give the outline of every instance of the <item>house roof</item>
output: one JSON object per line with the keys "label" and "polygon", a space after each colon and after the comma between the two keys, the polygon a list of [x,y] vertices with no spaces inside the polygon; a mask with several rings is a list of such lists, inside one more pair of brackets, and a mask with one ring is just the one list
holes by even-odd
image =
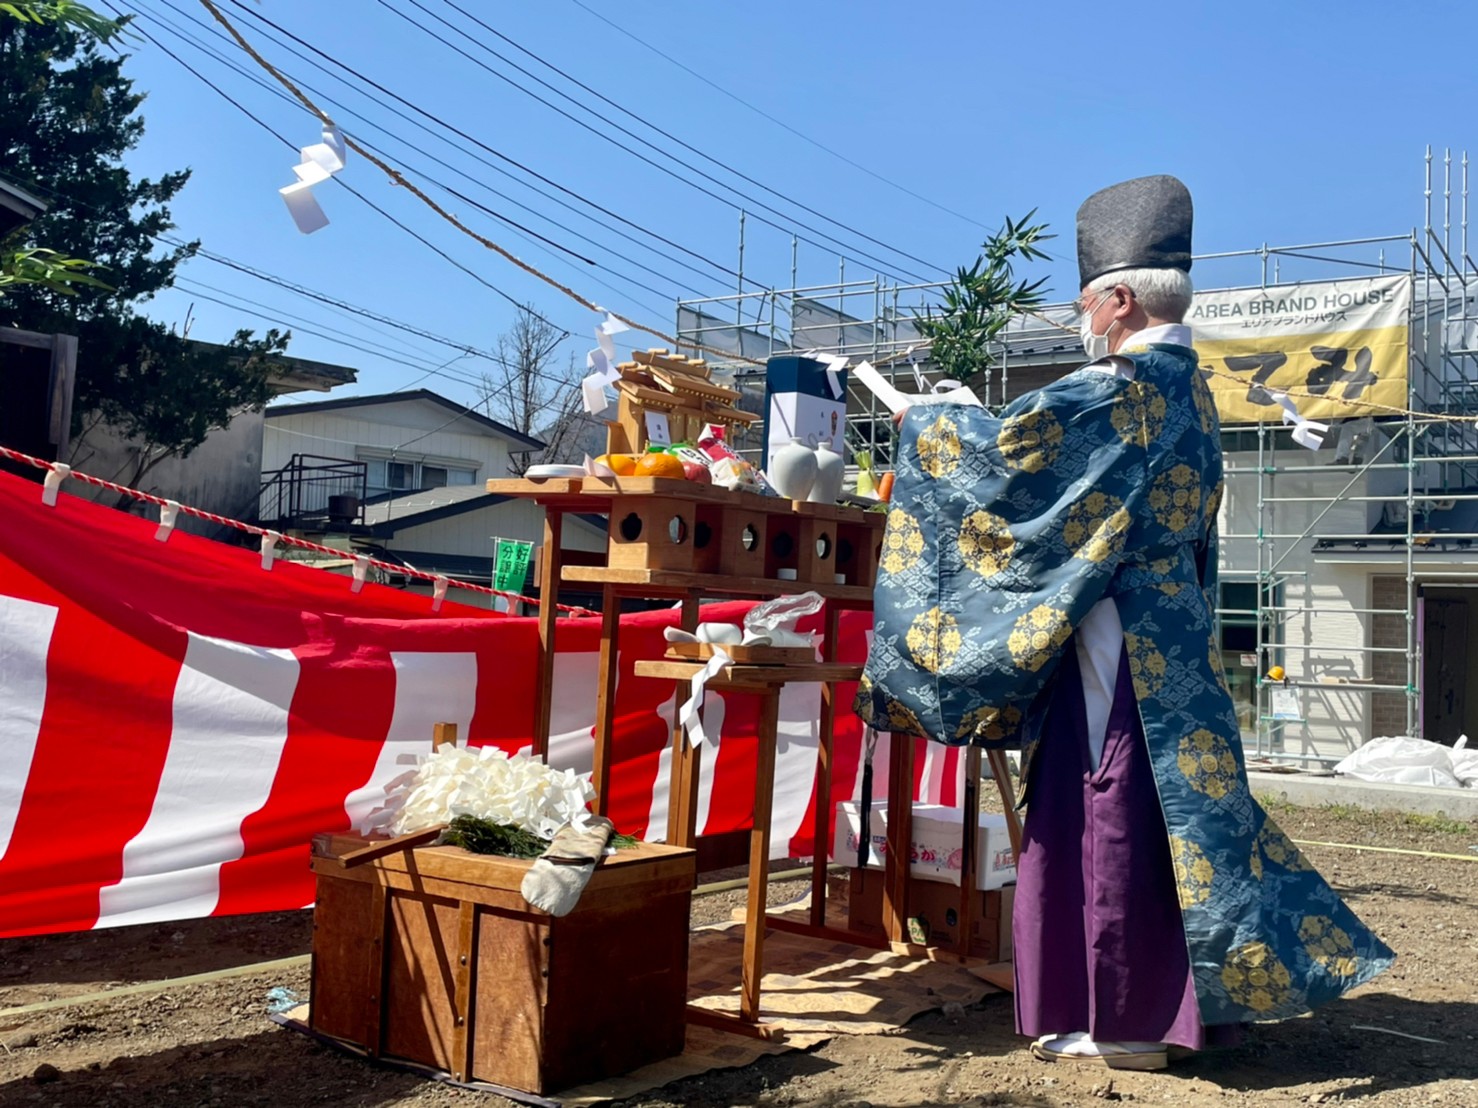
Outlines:
{"label": "house roof", "polygon": [[268,420],[291,415],[387,405],[412,400],[424,400],[456,414],[486,430],[511,440],[531,450],[541,450],[546,443],[427,389],[414,389],[391,393],[355,396],[299,403],[273,405],[266,408],[265,415]]}
{"label": "house roof", "polygon": [[[425,490],[371,502],[364,506],[364,525],[371,536],[386,538],[394,536],[399,530],[419,526],[442,519],[496,506],[513,498],[486,492],[483,487],[474,485]],[[577,518],[599,531],[606,531],[607,523],[605,516],[576,514]]]}
{"label": "house roof", "polygon": [[[284,354],[273,354],[271,358],[271,369],[269,384],[275,395],[307,391],[327,392],[339,386],[353,384],[357,378],[357,370],[353,368]],[[191,339],[189,343],[193,346],[218,350],[226,350],[226,345]]]}

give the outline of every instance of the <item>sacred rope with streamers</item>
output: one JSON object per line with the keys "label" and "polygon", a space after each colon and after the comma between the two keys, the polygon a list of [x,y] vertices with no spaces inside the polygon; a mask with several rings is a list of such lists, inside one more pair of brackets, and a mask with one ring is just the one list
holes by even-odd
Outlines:
{"label": "sacred rope with streamers", "polygon": [[[344,140],[347,146],[387,175],[392,183],[407,190],[448,223],[486,248],[491,250],[527,273],[550,286],[588,310],[607,314],[631,328],[656,337],[676,348],[680,346],[755,365],[764,365],[761,361],[672,336],[606,309],[524,261],[503,247],[468,227],[392,166],[366,149],[346,134]],[[211,0],[199,0],[202,4],[251,58],[327,126],[336,127],[334,121],[288,78],[281,73],[256,50]]]}
{"label": "sacred rope with streamers", "polygon": [[[472,583],[453,580],[445,576],[327,546],[260,527],[142,491],[0,446],[1,457],[58,475],[60,479],[75,479],[163,509],[171,508],[175,511],[258,537],[271,537],[274,543],[352,560],[388,572],[415,578],[431,584],[451,587],[537,606],[541,603],[540,599]],[[578,617],[594,617],[599,614],[582,608],[555,603],[556,610]]]}

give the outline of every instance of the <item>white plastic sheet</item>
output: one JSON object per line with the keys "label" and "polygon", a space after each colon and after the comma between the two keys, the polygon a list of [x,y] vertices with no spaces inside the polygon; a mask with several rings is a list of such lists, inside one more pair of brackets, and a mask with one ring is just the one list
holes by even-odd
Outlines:
{"label": "white plastic sheet", "polygon": [[1368,742],[1341,761],[1334,769],[1337,773],[1372,782],[1457,788],[1478,786],[1478,751],[1466,751],[1466,737],[1461,738],[1456,749],[1425,739],[1404,737],[1379,737]]}

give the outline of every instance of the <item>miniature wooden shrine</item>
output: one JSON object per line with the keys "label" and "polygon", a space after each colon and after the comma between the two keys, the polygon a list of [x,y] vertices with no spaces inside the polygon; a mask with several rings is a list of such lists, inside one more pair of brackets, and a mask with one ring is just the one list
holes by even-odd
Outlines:
{"label": "miniature wooden shrine", "polygon": [[614,386],[618,396],[617,420],[609,424],[607,453],[641,454],[651,441],[649,415],[662,417],[666,422],[669,442],[696,443],[706,424],[722,426],[727,434],[736,427],[744,428],[763,417],[733,407],[742,394],[737,390],[711,382],[711,371],[704,361],[677,356],[664,349],[633,352],[633,361],[618,365],[621,377]]}

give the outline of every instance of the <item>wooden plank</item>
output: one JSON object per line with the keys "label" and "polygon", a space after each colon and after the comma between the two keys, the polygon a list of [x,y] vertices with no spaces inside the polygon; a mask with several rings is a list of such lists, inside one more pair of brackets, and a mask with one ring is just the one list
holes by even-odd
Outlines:
{"label": "wooden plank", "polygon": [[546,1089],[559,1089],[629,1071],[650,1062],[680,1054],[684,1050],[690,896],[649,897],[614,910],[603,906],[554,920],[550,934],[547,998],[544,1014],[544,1076]]}
{"label": "wooden plank", "polygon": [[458,724],[449,722],[442,722],[433,724],[433,738],[432,745],[433,751],[440,749],[444,745],[456,746],[458,735]]}
{"label": "wooden plank", "polygon": [[754,665],[781,665],[808,664],[814,661],[814,648],[790,648],[767,646],[746,646],[738,644],[691,643],[677,642],[668,644],[666,660],[678,661],[689,660],[705,662],[712,658],[714,651],[720,649],[736,663]]}
{"label": "wooden plank", "polygon": [[768,1041],[783,1041],[785,1034],[784,1030],[776,1025],[749,1021],[740,1016],[731,1013],[704,1008],[689,1004],[686,1009],[686,1018],[688,1023],[736,1034]]}
{"label": "wooden plank", "polygon": [[598,663],[598,677],[592,786],[597,793],[591,808],[595,813],[603,815],[608,811],[619,659],[620,599],[609,586],[603,589],[601,636]]}
{"label": "wooden plank", "polygon": [[531,1092],[543,1092],[543,1038],[548,966],[548,923],[533,922],[487,913],[478,925],[476,990],[473,1003],[475,1018],[472,1034],[473,1078]]}
{"label": "wooden plank", "polygon": [[[698,835],[696,824],[700,787],[701,751],[689,743],[680,719],[681,707],[690,694],[690,684],[678,679],[675,689],[670,739],[673,753],[670,781],[668,830],[667,842],[687,848],[695,843]],[[679,626],[690,632],[696,630],[700,614],[698,595],[690,593],[683,599]]]}
{"label": "wooden plank", "polygon": [[363,989],[367,999],[365,1024],[360,1041],[371,1057],[378,1058],[382,1051],[382,1040],[386,1002],[387,959],[386,954],[387,893],[382,885],[374,885],[371,892],[370,929],[370,949],[364,965],[365,975]]}
{"label": "wooden plank", "polygon": [[[822,684],[822,701],[818,732],[818,743],[813,832],[814,837],[811,894],[811,922],[818,927],[824,925],[826,916],[827,864],[831,840],[831,781],[833,757],[836,689],[831,681]],[[829,603],[826,607],[821,651],[824,664],[835,664],[839,634],[839,610]]]}
{"label": "wooden plank", "polygon": [[767,917],[768,926],[774,930],[835,943],[848,943],[873,949],[889,949],[889,942],[881,933],[853,930],[817,924],[783,916],[771,915]]}
{"label": "wooden plank", "polygon": [[389,897],[386,948],[384,1053],[452,1072],[456,1031],[456,946],[461,909],[456,901],[397,891]]}
{"label": "wooden plank", "polygon": [[471,1030],[474,1014],[473,980],[476,949],[475,943],[477,906],[470,902],[462,902],[459,907],[456,945],[453,951],[456,961],[454,983],[454,1027],[451,1072],[455,1081],[465,1081],[472,1071]]}
{"label": "wooden plank", "polygon": [[543,535],[544,556],[539,579],[540,601],[538,618],[539,638],[539,652],[535,688],[535,716],[532,746],[534,758],[547,762],[552,713],[553,677],[555,663],[558,590],[561,576],[563,513],[552,508],[546,508]]}
{"label": "wooden plank", "polygon": [[574,497],[581,492],[582,478],[493,478],[485,481],[485,490],[489,493],[513,497]]}
{"label": "wooden plank", "polygon": [[1016,800],[1009,769],[1004,752],[999,750],[989,750],[987,756],[992,775],[1003,803],[1008,835],[1013,851],[1013,859],[1019,864],[1021,845],[1021,827],[1016,805]]}
{"label": "wooden plank", "polygon": [[706,596],[724,595],[766,597],[814,592],[828,600],[851,601],[861,605],[871,606],[874,589],[870,586],[820,584],[764,578],[740,578],[680,571],[619,567],[564,566],[561,578],[568,583],[607,584],[657,588],[667,596],[674,590],[698,589]]}
{"label": "wooden plank", "polygon": [[672,371],[665,367],[652,367],[652,377],[658,385],[679,395],[689,394],[707,399],[709,398],[729,404],[740,399],[742,394],[737,390],[714,384],[704,379],[680,372]]}
{"label": "wooden plank", "polygon": [[[377,874],[410,873],[425,881],[441,880],[465,884],[477,889],[518,891],[533,861],[496,855],[478,855],[454,846],[425,847],[390,854],[359,870],[343,870],[335,856],[363,846],[372,840],[346,834],[320,837],[311,864],[315,873],[346,876],[364,872],[369,880],[375,880]],[[692,851],[664,844],[640,842],[598,861],[588,887],[596,889],[614,888],[647,880],[684,877],[692,872]]]}
{"label": "wooden plank", "polygon": [[445,825],[438,824],[412,833],[376,842],[341,855],[338,860],[341,867],[347,870],[362,865],[397,852],[411,849],[433,843],[445,829]]}
{"label": "wooden plank", "polygon": [[658,368],[687,376],[699,377],[706,380],[710,375],[710,370],[705,361],[672,355],[666,351],[654,351],[633,351],[632,357],[635,363],[647,367]]}
{"label": "wooden plank", "polygon": [[766,918],[767,882],[779,705],[778,687],[761,699],[757,730],[756,794],[754,804],[743,959],[741,971],[741,992],[740,1015],[747,1021],[758,1022],[759,1014]]}
{"label": "wooden plank", "polygon": [[369,962],[374,951],[372,941],[376,934],[374,891],[369,884],[325,876],[317,878],[312,940],[312,971],[309,1019],[313,1030],[362,1045],[367,1041],[369,995],[364,986],[372,972]]}
{"label": "wooden plank", "polygon": [[[781,667],[766,665],[730,665],[709,679],[706,687],[715,688],[743,687],[752,688],[767,688],[795,682],[852,682],[860,678],[864,666],[850,663],[814,663]],[[703,663],[662,659],[637,660],[634,668],[635,676],[679,680],[687,680],[703,668]]]}
{"label": "wooden plank", "polygon": [[893,943],[903,943],[907,938],[908,892],[910,870],[912,807],[914,787],[913,774],[915,740],[910,736],[894,735],[890,741],[889,797],[887,807],[887,852],[884,861],[884,926],[886,934]]}

